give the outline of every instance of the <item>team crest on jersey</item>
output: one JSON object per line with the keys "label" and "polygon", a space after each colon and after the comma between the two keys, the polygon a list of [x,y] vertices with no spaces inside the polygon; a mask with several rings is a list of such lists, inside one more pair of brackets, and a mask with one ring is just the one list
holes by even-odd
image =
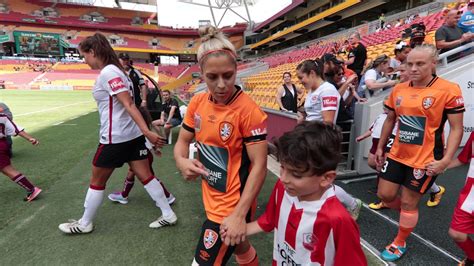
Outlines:
{"label": "team crest on jersey", "polygon": [[430,96],[428,97],[423,98],[422,105],[425,110],[429,109],[434,103],[435,102],[435,98]]}
{"label": "team crest on jersey", "polygon": [[194,128],[196,132],[199,132],[201,129],[201,120],[202,122],[201,116],[197,113],[195,113],[194,116]]}
{"label": "team crest on jersey", "polygon": [[396,100],[395,106],[396,105],[398,108],[400,106],[403,98],[402,96],[398,96]]}
{"label": "team crest on jersey", "polygon": [[416,177],[414,178],[418,180],[424,177],[425,173],[425,170],[424,169],[420,169],[414,168],[413,171],[413,176]]}
{"label": "team crest on jersey", "polygon": [[212,248],[214,246],[218,239],[218,235],[215,231],[210,229],[206,229],[204,234],[203,241],[205,248],[208,249]]}
{"label": "team crest on jersey", "polygon": [[312,251],[315,249],[316,245],[317,238],[315,234],[313,233],[303,233],[303,247],[310,251]]}
{"label": "team crest on jersey", "polygon": [[219,128],[221,140],[225,142],[226,141],[230,138],[233,132],[233,128],[234,128],[232,124],[228,122],[223,122],[221,123]]}

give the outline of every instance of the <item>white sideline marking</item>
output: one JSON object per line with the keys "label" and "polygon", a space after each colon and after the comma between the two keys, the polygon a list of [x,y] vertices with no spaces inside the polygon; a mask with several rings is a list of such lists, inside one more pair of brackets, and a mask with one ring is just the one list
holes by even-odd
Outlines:
{"label": "white sideline marking", "polygon": [[360,182],[373,179],[377,178],[377,175],[372,175],[374,176],[369,176],[358,178],[351,179],[347,180],[341,180],[340,182],[344,184],[348,184],[358,182]]}
{"label": "white sideline marking", "polygon": [[[447,251],[437,246],[432,242],[422,237],[416,233],[412,232],[411,234],[421,242],[427,246],[431,248],[436,250],[446,256],[452,259],[458,263],[460,262],[460,259],[456,257]],[[395,221],[389,217],[381,213],[371,209],[364,203],[363,202],[363,207],[375,214],[381,217],[387,221],[398,227],[399,226],[398,222]]]}
{"label": "white sideline marking", "polygon": [[[372,254],[386,266],[391,265],[396,265],[392,263],[388,263],[382,259],[375,248],[365,240],[362,238],[360,238],[360,242],[362,246]],[[269,156],[267,156],[267,169],[271,172],[278,177],[279,175],[279,164],[273,157]]]}
{"label": "white sideline marking", "polygon": [[63,121],[59,121],[61,122],[58,122],[52,125],[55,126],[59,125],[65,122]]}
{"label": "white sideline marking", "polygon": [[386,266],[392,265],[396,265],[397,264],[387,262],[382,259],[379,254],[381,253],[365,240],[362,238],[360,238],[361,245],[374,256],[379,260]]}
{"label": "white sideline marking", "polygon": [[14,117],[18,117],[25,116],[33,114],[45,112],[49,111],[63,108],[67,107],[81,104],[93,102],[89,100],[90,101],[85,101],[71,104],[60,106],[55,107],[46,109],[39,110],[37,111],[31,112],[15,115],[14,116]]}
{"label": "white sideline marking", "polygon": [[17,230],[19,229],[29,222],[40,212],[46,207],[46,203],[45,205],[43,205],[39,208],[30,216],[22,220],[15,228],[15,230]]}

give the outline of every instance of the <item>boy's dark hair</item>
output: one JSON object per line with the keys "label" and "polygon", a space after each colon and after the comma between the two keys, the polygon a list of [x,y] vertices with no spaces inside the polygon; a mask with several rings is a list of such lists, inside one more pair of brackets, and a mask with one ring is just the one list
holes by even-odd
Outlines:
{"label": "boy's dark hair", "polygon": [[341,136],[340,131],[331,125],[316,121],[311,121],[298,124],[293,131],[287,132],[276,141],[275,145],[278,151],[278,158],[281,163],[289,165],[297,169],[301,173],[309,172],[316,175],[321,175],[329,171],[336,169],[341,157]]}

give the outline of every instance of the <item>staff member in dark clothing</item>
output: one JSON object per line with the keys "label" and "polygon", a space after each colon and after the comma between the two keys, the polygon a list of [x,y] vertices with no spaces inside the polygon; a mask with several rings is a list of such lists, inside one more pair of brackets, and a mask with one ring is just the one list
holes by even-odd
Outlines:
{"label": "staff member in dark clothing", "polygon": [[162,90],[163,101],[162,110],[160,119],[153,121],[152,124],[157,130],[160,130],[156,127],[164,127],[166,137],[168,137],[172,128],[177,126],[182,123],[182,118],[180,113],[178,101],[172,98],[170,90]]}
{"label": "staff member in dark clothing", "polygon": [[147,88],[144,80],[140,72],[134,68],[132,66],[129,55],[126,53],[119,53],[119,60],[121,64],[127,73],[133,84],[134,94],[134,101],[137,108],[142,107],[147,109],[147,101],[146,103],[147,95]]}
{"label": "staff member in dark clothing", "polygon": [[286,111],[290,111],[296,113],[298,105],[298,95],[303,92],[297,88],[291,81],[291,73],[286,71],[283,75],[284,84],[277,90],[276,101],[280,108],[280,110]]}
{"label": "staff member in dark clothing", "polygon": [[348,39],[353,48],[349,54],[348,59],[345,63],[349,69],[353,70],[358,75],[358,79],[361,80],[361,74],[364,68],[365,62],[367,58],[367,51],[365,46],[361,43],[360,42],[360,34],[356,32],[350,35],[349,39]]}

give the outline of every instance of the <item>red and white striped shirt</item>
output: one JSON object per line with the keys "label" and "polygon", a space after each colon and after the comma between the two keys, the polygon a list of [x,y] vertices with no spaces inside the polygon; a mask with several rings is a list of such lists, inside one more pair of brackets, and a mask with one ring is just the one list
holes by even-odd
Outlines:
{"label": "red and white striped shirt", "polygon": [[465,146],[462,151],[458,156],[458,160],[463,163],[466,164],[470,162],[468,173],[465,185],[461,191],[460,195],[458,200],[460,204],[460,209],[470,214],[474,215],[474,162],[473,157],[474,157],[472,152],[473,148],[474,132],[472,132]]}
{"label": "red and white striped shirt", "polygon": [[318,201],[301,201],[285,192],[283,184],[278,180],[271,195],[264,214],[258,220],[258,224],[264,231],[269,232],[274,231],[273,265],[349,265],[354,266],[367,265],[366,259],[360,245],[359,231],[357,225],[336,197],[333,188],[328,189]]}
{"label": "red and white striped shirt", "polygon": [[23,128],[15,124],[8,116],[4,114],[0,114],[0,139],[2,139],[8,136],[15,136],[22,131],[23,131]]}
{"label": "red and white striped shirt", "polygon": [[93,89],[93,96],[97,103],[100,117],[100,144],[110,144],[121,143],[132,140],[142,135],[142,133],[139,128],[128,113],[124,107],[117,98],[116,95],[122,92],[129,92],[131,97],[133,97],[133,90],[131,82],[124,72],[114,65],[108,65],[102,69]]}

